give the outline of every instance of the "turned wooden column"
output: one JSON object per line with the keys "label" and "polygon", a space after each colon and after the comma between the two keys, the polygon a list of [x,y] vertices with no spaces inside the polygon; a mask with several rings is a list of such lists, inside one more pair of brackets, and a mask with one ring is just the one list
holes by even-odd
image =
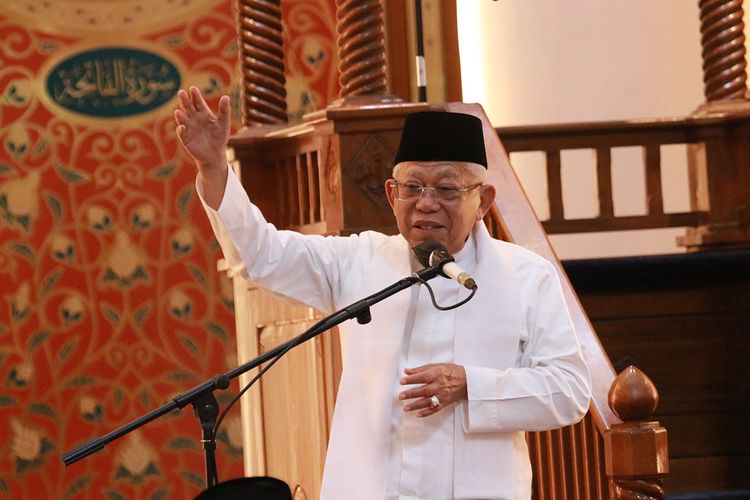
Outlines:
{"label": "turned wooden column", "polygon": [[337,0],[337,21],[340,93],[341,98],[331,105],[335,107],[352,104],[359,105],[374,103],[400,102],[399,98],[387,94],[386,60],[383,7],[380,0]]}
{"label": "turned wooden column", "polygon": [[610,499],[614,500],[635,499],[664,499],[663,477],[669,473],[667,447],[667,431],[658,422],[646,421],[653,413],[658,405],[659,395],[654,385],[648,377],[635,367],[631,366],[622,371],[615,380],[609,392],[609,403],[611,410],[624,422],[620,424],[613,424],[604,437],[607,474],[610,488]]}
{"label": "turned wooden column", "polygon": [[746,55],[743,15],[742,0],[699,0],[701,25],[704,90],[706,105],[710,108],[720,105],[728,109],[733,105],[747,105],[747,79],[745,53]]}
{"label": "turned wooden column", "polygon": [[280,0],[237,0],[238,18],[239,58],[242,80],[242,102],[243,126],[271,124],[287,124],[284,60]]}

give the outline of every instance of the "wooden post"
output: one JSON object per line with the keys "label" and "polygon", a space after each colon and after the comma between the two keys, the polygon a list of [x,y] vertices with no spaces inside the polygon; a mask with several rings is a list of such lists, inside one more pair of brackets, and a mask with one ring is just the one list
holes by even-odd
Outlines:
{"label": "wooden post", "polygon": [[698,227],[687,228],[684,236],[678,238],[678,243],[692,251],[720,250],[750,247],[750,151],[746,148],[750,137],[750,127],[739,118],[747,117],[747,112],[720,117],[714,134],[704,140],[703,145],[691,148],[694,155],[690,164],[691,188],[694,207],[707,210],[706,220]]}
{"label": "wooden post", "polygon": [[242,80],[242,100],[243,122],[244,126],[283,124],[287,124],[285,80],[280,0],[237,0],[238,18],[239,58]]}
{"label": "wooden post", "polygon": [[721,123],[717,123],[715,133],[705,139],[705,143],[689,147],[689,166],[692,210],[707,210],[707,215],[700,226],[688,228],[684,236],[678,238],[678,244],[692,251],[720,250],[750,247],[750,190],[746,187],[750,179],[750,158],[745,148],[750,134],[736,119],[750,115],[750,101],[748,97],[745,42],[742,0],[699,0],[701,24],[704,90],[706,101],[692,114],[697,117],[716,117]]}
{"label": "wooden post", "polygon": [[362,105],[372,103],[402,102],[398,97],[387,95],[387,84],[383,8],[380,0],[337,0],[337,23],[340,84],[341,84],[340,99],[330,105],[334,107],[345,105]]}
{"label": "wooden post", "polygon": [[699,0],[700,11],[704,90],[706,102],[695,112],[701,114],[716,112],[730,112],[748,108],[747,90],[746,55],[742,0]]}
{"label": "wooden post", "polygon": [[657,407],[659,398],[656,388],[648,377],[635,367],[631,366],[622,371],[615,380],[609,392],[609,403],[611,410],[624,422],[620,424],[613,424],[604,437],[606,464],[606,472],[609,481],[610,499],[619,500],[636,498],[661,500],[665,497],[662,485],[663,477],[669,473],[667,447],[667,431],[658,422],[646,421]]}

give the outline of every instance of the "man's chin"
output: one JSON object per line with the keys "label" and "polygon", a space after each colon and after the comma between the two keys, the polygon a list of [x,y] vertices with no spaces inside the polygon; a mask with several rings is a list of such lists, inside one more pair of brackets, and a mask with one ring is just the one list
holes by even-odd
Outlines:
{"label": "man's chin", "polygon": [[441,244],[446,247],[447,247],[446,241],[442,238],[437,235],[420,235],[418,236],[413,236],[408,239],[409,243],[412,248],[426,241],[435,241]]}
{"label": "man's chin", "polygon": [[410,240],[420,243],[429,240],[437,241],[445,245],[446,243],[446,232],[444,228],[425,229],[413,227],[410,232]]}

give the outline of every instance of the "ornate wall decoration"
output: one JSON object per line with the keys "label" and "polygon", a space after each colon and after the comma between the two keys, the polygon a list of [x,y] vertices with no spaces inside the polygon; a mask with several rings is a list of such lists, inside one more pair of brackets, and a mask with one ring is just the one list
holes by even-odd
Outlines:
{"label": "ornate wall decoration", "polygon": [[[178,86],[198,85],[214,107],[219,96],[228,92],[238,104],[235,14],[230,0],[60,0],[23,0],[0,3],[0,441],[0,496],[12,498],[191,498],[203,488],[203,457],[198,424],[190,408],[159,419],[66,468],[59,455],[86,440],[106,434],[209,377],[236,365],[232,287],[215,266],[221,256],[194,189],[195,170],[177,143],[172,116]],[[330,84],[334,41],[328,24],[318,15],[332,10],[333,0],[286,2],[315,12],[297,23],[289,43],[297,44],[296,35],[313,37],[316,56],[289,66],[321,69],[301,85],[323,107],[338,89]],[[218,458],[221,479],[243,475],[239,408],[234,409],[220,430]],[[219,392],[220,403],[231,395]]]}
{"label": "ornate wall decoration", "polygon": [[73,33],[96,36],[113,32],[121,33],[125,29],[129,35],[134,34],[148,33],[165,28],[185,25],[189,20],[205,16],[209,12],[215,11],[217,6],[226,5],[226,0],[119,0],[115,1],[99,0],[15,0],[11,2],[4,2],[0,9],[0,13],[24,25],[29,26],[51,33],[63,35]]}
{"label": "ornate wall decoration", "polygon": [[[120,32],[118,45],[103,44],[92,37],[73,38],[48,32],[46,20],[22,23],[10,16],[0,19],[0,250],[0,278],[3,282],[0,313],[0,431],[7,445],[0,447],[0,494],[22,498],[146,498],[191,497],[203,488],[203,466],[198,426],[189,410],[158,420],[65,469],[59,455],[85,440],[101,436],[156,407],[205,378],[229,368],[225,353],[234,351],[232,303],[215,263],[221,254],[212,239],[194,191],[194,169],[179,150],[172,120],[175,92],[182,82],[197,84],[213,98],[234,88],[234,16],[231,6],[202,1],[215,7],[172,29],[133,34]],[[233,447],[221,445],[218,454],[223,478],[242,475],[242,461]]]}
{"label": "ornate wall decoration", "polygon": [[299,0],[289,1],[281,0],[283,26],[286,74],[287,112],[291,121],[297,121],[306,113],[322,109],[338,97],[340,88],[338,81],[338,58],[336,40],[335,0]]}

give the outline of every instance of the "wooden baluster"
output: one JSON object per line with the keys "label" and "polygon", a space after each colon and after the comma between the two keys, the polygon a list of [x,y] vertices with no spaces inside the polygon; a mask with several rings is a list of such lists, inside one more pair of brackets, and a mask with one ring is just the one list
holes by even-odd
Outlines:
{"label": "wooden baluster", "polygon": [[[582,465],[582,474],[580,475],[583,485],[583,498],[587,500],[591,498],[592,484],[592,478],[593,474],[590,473],[591,469],[591,465],[594,460],[593,454],[590,449],[589,440],[590,427],[589,425],[591,418],[589,413],[580,424],[580,446]],[[595,440],[599,436],[594,436]]]}
{"label": "wooden baluster", "polygon": [[299,219],[298,224],[301,225],[309,224],[311,222],[310,218],[309,199],[308,194],[309,190],[308,181],[308,172],[307,157],[304,153],[296,156],[295,161],[297,188],[297,195],[299,210]]}
{"label": "wooden baluster", "polygon": [[242,78],[242,92],[243,124],[248,126],[266,124],[287,124],[285,82],[280,0],[237,0],[238,16],[239,56]]}
{"label": "wooden baluster", "polygon": [[610,218],[614,216],[614,212],[612,188],[611,159],[611,150],[608,148],[597,148],[596,153],[597,176],[599,204],[599,217],[603,217]]}
{"label": "wooden baluster", "polygon": [[600,499],[605,497],[605,493],[607,486],[604,479],[604,475],[602,472],[606,470],[605,464],[606,460],[602,451],[602,439],[600,439],[599,431],[595,427],[592,421],[591,432],[593,447],[594,471],[594,476],[596,488],[596,495],[592,498]]}
{"label": "wooden baluster", "polygon": [[660,148],[659,144],[649,144],[645,146],[644,156],[645,160],[646,176],[647,212],[650,215],[659,215],[663,214],[663,203],[661,171],[661,165]]}
{"label": "wooden baluster", "polygon": [[609,404],[611,409],[624,423],[614,424],[604,437],[606,461],[606,473],[609,479],[610,499],[664,499],[664,491],[662,485],[662,477],[668,473],[667,436],[666,430],[656,422],[644,421],[652,415],[658,404],[659,396],[655,387],[648,377],[635,367],[631,366],[622,371],[613,383],[609,392]]}
{"label": "wooden baluster", "polygon": [[546,166],[548,189],[548,195],[550,215],[550,221],[560,221],[564,220],[563,198],[562,191],[561,157],[559,150],[548,150],[546,153]]}

